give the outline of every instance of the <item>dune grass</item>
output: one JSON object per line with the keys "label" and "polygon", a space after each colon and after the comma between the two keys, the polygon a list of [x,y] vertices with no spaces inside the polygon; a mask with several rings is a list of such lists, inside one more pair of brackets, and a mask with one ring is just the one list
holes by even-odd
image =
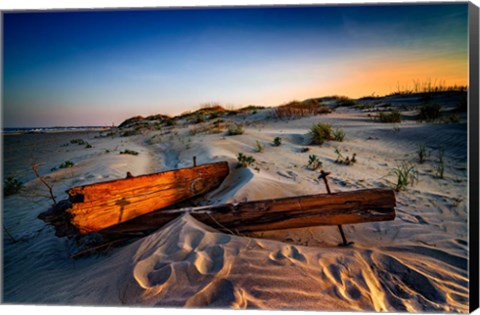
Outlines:
{"label": "dune grass", "polygon": [[322,163],[323,164],[315,154],[311,155],[309,155],[309,159],[307,164],[307,168],[311,170],[316,170],[321,167],[322,167]]}
{"label": "dune grass", "polygon": [[238,124],[231,124],[227,131],[227,135],[229,136],[240,135],[244,133],[244,130],[242,126]]}
{"label": "dune grass", "polygon": [[314,144],[321,145],[326,141],[332,140],[334,139],[333,130],[331,125],[327,123],[320,123],[313,125],[310,129],[309,136],[310,134],[310,144]]}
{"label": "dune grass", "polygon": [[440,118],[441,116],[442,105],[435,103],[428,103],[421,106],[420,105],[418,119],[420,121],[432,122]]}
{"label": "dune grass", "polygon": [[407,94],[422,93],[448,92],[463,92],[467,91],[468,86],[464,85],[446,85],[444,81],[440,81],[428,79],[423,81],[417,80],[413,80],[412,84],[406,84],[402,85],[399,83],[397,83],[397,89],[393,92],[385,96],[403,95]]}
{"label": "dune grass", "polygon": [[274,112],[277,118],[282,119],[295,119],[317,115],[330,113],[332,111],[329,107],[322,105],[320,101],[311,99],[313,100],[299,101],[293,101],[284,105],[279,106],[274,108]]}
{"label": "dune grass", "polygon": [[260,153],[264,151],[265,146],[257,140],[255,146],[255,148],[256,152]]}
{"label": "dune grass", "polygon": [[23,187],[23,183],[14,177],[12,176],[8,176],[10,177],[5,178],[3,184],[3,192],[4,196],[8,196],[13,195],[19,192]]}
{"label": "dune grass", "polygon": [[119,154],[123,155],[124,154],[137,156],[140,153],[138,152],[133,150],[125,149],[125,150],[120,152]]}
{"label": "dune grass", "polygon": [[395,190],[398,191],[402,191],[406,189],[409,185],[413,186],[418,180],[418,172],[415,166],[408,162],[404,161],[392,170],[391,173],[395,175],[397,180]]}
{"label": "dune grass", "polygon": [[237,158],[238,164],[237,162],[236,168],[245,168],[249,166],[255,162],[255,159],[251,156],[247,156],[242,153],[238,153]]}
{"label": "dune grass", "polygon": [[388,123],[400,123],[401,121],[401,114],[399,110],[397,109],[393,109],[392,111],[388,112],[380,112],[378,116],[378,120],[381,122]]}
{"label": "dune grass", "polygon": [[271,145],[276,146],[277,146],[277,147],[281,145],[282,143],[282,139],[280,137],[276,137],[275,139],[274,137],[273,144]]}

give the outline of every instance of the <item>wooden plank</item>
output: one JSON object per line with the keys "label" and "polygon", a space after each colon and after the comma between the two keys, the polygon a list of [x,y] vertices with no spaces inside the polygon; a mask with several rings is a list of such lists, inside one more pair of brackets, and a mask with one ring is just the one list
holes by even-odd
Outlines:
{"label": "wooden plank", "polygon": [[73,188],[67,191],[72,205],[66,212],[71,216],[70,222],[79,230],[80,234],[84,234],[100,230],[132,219],[139,216],[153,211],[208,192],[218,187],[229,173],[228,162],[219,162],[199,166],[146,175],[82,186]]}
{"label": "wooden plank", "polygon": [[395,210],[396,202],[393,190],[379,189],[367,189],[354,191],[283,198],[213,206],[164,210],[156,211],[139,217],[132,220],[104,230],[99,232],[107,237],[115,237],[128,234],[149,233],[159,228],[182,214],[188,213],[198,220],[222,231],[249,232],[296,228],[323,225],[353,224],[369,222],[393,220],[395,216]]}

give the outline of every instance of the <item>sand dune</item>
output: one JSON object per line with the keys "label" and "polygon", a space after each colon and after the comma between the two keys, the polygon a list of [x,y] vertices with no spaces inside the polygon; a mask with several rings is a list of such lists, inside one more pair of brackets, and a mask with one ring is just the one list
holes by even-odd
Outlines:
{"label": "sand dune", "polygon": [[[99,133],[13,136],[5,138],[5,176],[15,175],[27,184],[23,192],[4,199],[4,224],[15,241],[5,236],[4,259],[4,301],[8,303],[28,303],[110,305],[129,305],[319,310],[420,311],[464,312],[468,311],[467,146],[466,123],[450,124],[419,123],[407,120],[396,126],[374,122],[362,111],[343,108],[330,114],[291,121],[279,121],[271,119],[234,118],[246,124],[245,134],[234,136],[219,134],[191,134],[189,126],[176,126],[175,133],[165,134],[154,131],[130,137],[95,137]],[[331,171],[331,187],[334,192],[366,188],[393,187],[396,181],[390,170],[403,160],[415,162],[417,144],[426,144],[431,154],[425,164],[417,164],[420,182],[397,195],[397,218],[393,221],[344,226],[347,237],[356,243],[351,247],[337,247],[340,239],[336,226],[306,228],[242,235],[221,233],[186,214],[148,236],[128,245],[102,254],[76,260],[68,258],[77,248],[73,241],[54,237],[52,229],[35,217],[51,203],[44,196],[44,188],[28,169],[32,160],[44,162],[40,171],[53,181],[58,199],[66,198],[64,191],[72,186],[124,177],[127,171],[138,174],[190,166],[195,155],[199,164],[222,160],[230,162],[231,173],[221,187],[202,198],[198,204],[213,204],[282,197],[325,192],[325,187],[318,179],[318,173],[305,168],[310,154],[316,154],[323,163],[323,169]],[[343,142],[328,142],[321,146],[309,146],[309,152],[301,153],[308,143],[306,135],[310,126],[320,121],[329,122],[335,128],[343,128],[347,135]],[[432,171],[441,145],[445,152],[445,179],[436,178]],[[351,166],[336,164],[335,147],[346,155],[357,154],[358,162]],[[235,168],[238,152],[253,156],[257,162],[249,168]],[[93,145],[91,149],[70,145],[60,146],[73,138],[83,138]],[[50,170],[67,159],[76,163],[73,168]],[[138,156],[119,155],[126,148],[140,152]],[[274,137],[282,137],[282,145],[277,147],[271,145]],[[264,144],[264,152],[255,152],[256,140]],[[30,154],[33,143],[37,149]],[[256,115],[268,115],[267,111]]]}

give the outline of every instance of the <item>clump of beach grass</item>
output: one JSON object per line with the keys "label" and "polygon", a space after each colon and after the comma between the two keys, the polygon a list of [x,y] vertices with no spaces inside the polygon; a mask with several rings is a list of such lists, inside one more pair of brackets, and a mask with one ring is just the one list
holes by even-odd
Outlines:
{"label": "clump of beach grass", "polygon": [[355,101],[349,98],[350,97],[342,96],[337,96],[333,97],[336,98],[336,106],[339,107],[354,106],[356,105]]}
{"label": "clump of beach grass", "polygon": [[307,166],[308,169],[312,170],[316,170],[321,167],[322,167],[322,163],[323,164],[315,154],[311,155],[309,155],[309,160]]}
{"label": "clump of beach grass", "polygon": [[333,135],[333,131],[331,125],[327,123],[320,123],[313,125],[310,129],[309,136],[310,134],[310,144],[316,144],[321,145],[326,141],[332,140],[334,139]]}
{"label": "clump of beach grass", "polygon": [[438,152],[438,158],[437,163],[434,167],[434,171],[436,176],[442,179],[444,178],[445,165],[444,160],[444,149],[445,148],[441,147]]}
{"label": "clump of beach grass", "polygon": [[227,131],[227,135],[232,136],[236,135],[240,135],[244,133],[244,130],[242,126],[238,124],[231,124]]}
{"label": "clump of beach grass", "polygon": [[320,100],[309,99],[301,102],[299,101],[293,101],[283,105],[274,108],[274,112],[277,118],[282,119],[295,119],[317,115],[331,113],[332,109],[326,106],[322,105]]}
{"label": "clump of beach grass", "polygon": [[440,118],[442,106],[436,103],[429,103],[423,105],[419,108],[419,112],[418,119],[420,121],[432,122]]}
{"label": "clump of beach grass", "polygon": [[343,141],[345,137],[345,133],[343,129],[335,129],[335,131],[333,133],[333,137],[335,141],[343,142],[341,141]]}
{"label": "clump of beach grass", "polygon": [[426,150],[426,145],[424,144],[419,144],[416,151],[419,159],[419,163],[422,164],[425,162],[427,157],[428,153]]}
{"label": "clump of beach grass", "polygon": [[126,149],[122,151],[119,154],[123,155],[124,154],[137,156],[139,153],[139,152],[132,150]]}
{"label": "clump of beach grass", "polygon": [[241,167],[245,168],[249,166],[255,162],[255,159],[251,156],[247,156],[242,153],[238,153],[237,158],[238,162],[236,166],[236,168],[241,168]]}
{"label": "clump of beach grass", "polygon": [[392,111],[388,112],[380,112],[378,116],[379,121],[386,123],[400,123],[401,121],[401,114],[399,110],[397,109],[393,109]]}
{"label": "clump of beach grass", "polygon": [[396,176],[397,180],[395,190],[400,191],[405,190],[409,185],[413,186],[414,184],[418,182],[418,172],[415,166],[408,162],[404,161],[392,170],[391,173]]}
{"label": "clump of beach grass", "polygon": [[256,152],[260,153],[264,151],[264,147],[265,149],[264,145],[257,140],[255,146],[255,148]]}
{"label": "clump of beach grass", "polygon": [[3,184],[3,192],[4,196],[14,195],[15,194],[19,192],[23,187],[23,183],[13,176],[8,176],[10,177],[5,178]]}
{"label": "clump of beach grass", "polygon": [[282,139],[279,137],[275,137],[277,138],[274,138],[273,142],[273,146],[280,146],[282,143]]}
{"label": "clump of beach grass", "polygon": [[59,165],[60,170],[61,169],[73,167],[75,165],[74,162],[73,162],[69,160],[65,161]]}
{"label": "clump of beach grass", "polygon": [[337,155],[336,161],[334,162],[338,164],[351,165],[357,162],[356,156],[358,155],[355,153],[352,154],[352,157],[346,156],[344,157],[339,148],[335,148],[335,151],[334,151]]}

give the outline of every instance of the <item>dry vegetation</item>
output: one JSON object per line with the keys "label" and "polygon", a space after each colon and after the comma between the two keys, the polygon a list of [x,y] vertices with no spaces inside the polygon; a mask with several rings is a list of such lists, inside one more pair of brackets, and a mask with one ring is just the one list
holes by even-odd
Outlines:
{"label": "dry vegetation", "polygon": [[433,80],[433,81],[429,79],[424,81],[417,80],[413,80],[413,84],[400,85],[400,83],[397,83],[397,90],[385,96],[391,96],[408,94],[421,93],[425,93],[448,92],[456,91],[467,92],[467,85],[446,85],[444,81],[439,81]]}
{"label": "dry vegetation", "polygon": [[277,118],[282,119],[295,119],[317,115],[330,113],[333,111],[329,107],[322,105],[320,101],[316,100],[307,100],[302,102],[297,101],[293,101],[284,105],[279,106],[274,109],[274,112]]}

